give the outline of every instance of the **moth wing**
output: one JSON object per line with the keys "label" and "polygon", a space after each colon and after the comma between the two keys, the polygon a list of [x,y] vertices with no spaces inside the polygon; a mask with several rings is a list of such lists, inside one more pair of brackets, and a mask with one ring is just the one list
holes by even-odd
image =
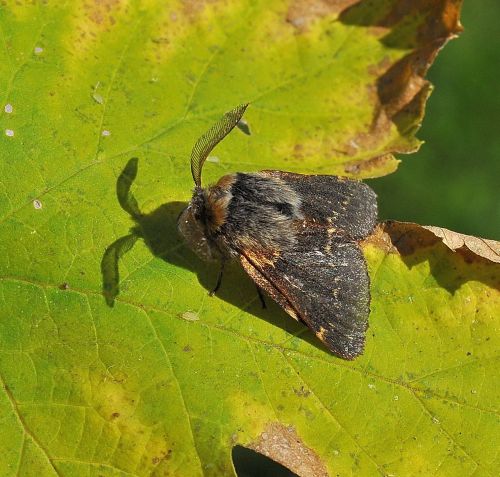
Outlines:
{"label": "moth wing", "polygon": [[247,253],[239,256],[240,262],[247,273],[258,286],[262,289],[277,303],[294,319],[297,321],[301,321],[301,320],[293,306],[293,302],[287,299],[287,298],[282,292],[271,280],[269,276],[266,276],[265,270],[261,271],[262,268],[265,268],[264,264],[263,257],[248,251]]}
{"label": "moth wing", "polygon": [[363,352],[370,306],[369,278],[364,257],[357,243],[338,235],[330,236],[326,227],[306,227],[299,233],[297,246],[292,251],[283,251],[277,254],[270,251],[258,252],[254,250],[245,250],[241,252],[240,259],[243,267],[253,280],[262,288],[289,314],[294,318],[304,322],[333,353],[345,359],[353,359]]}
{"label": "moth wing", "polygon": [[346,234],[355,239],[363,239],[371,233],[376,223],[377,217],[377,205],[376,194],[366,183],[342,177],[325,175],[305,175],[273,170],[260,171],[264,176],[280,179],[295,190],[301,199],[301,210],[306,218],[315,222],[333,227],[340,234]]}

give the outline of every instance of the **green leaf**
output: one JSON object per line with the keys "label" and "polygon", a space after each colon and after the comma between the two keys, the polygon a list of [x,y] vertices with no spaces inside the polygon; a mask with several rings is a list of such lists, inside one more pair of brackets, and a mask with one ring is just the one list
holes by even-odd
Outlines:
{"label": "green leaf", "polygon": [[251,282],[238,267],[229,268],[218,297],[207,297],[218,271],[198,261],[177,236],[176,219],[192,189],[188,155],[197,138],[225,112],[246,101],[251,103],[245,117],[250,136],[237,129],[215,149],[204,170],[206,184],[229,171],[269,168],[348,174],[368,178],[395,170],[394,152],[410,152],[419,145],[414,136],[430,87],[422,77],[438,49],[458,28],[459,1],[277,2],[145,2],[4,2],[0,8],[0,89],[3,93],[0,175],[0,475],[77,476],[232,475],[231,448],[238,443],[268,454],[302,475],[391,475],[497,475],[498,398],[494,384],[500,303],[497,264],[464,245],[455,252],[428,230],[394,225],[379,229],[364,246],[372,280],[372,311],[366,353],[349,364],[328,354],[311,334],[270,303],[263,311]]}

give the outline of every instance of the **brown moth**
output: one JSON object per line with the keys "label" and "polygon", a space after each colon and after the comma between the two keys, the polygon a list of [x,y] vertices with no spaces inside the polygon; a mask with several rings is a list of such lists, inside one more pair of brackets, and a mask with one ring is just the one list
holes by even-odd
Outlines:
{"label": "brown moth", "polygon": [[221,177],[217,183],[206,188],[201,187],[201,173],[203,164],[211,151],[240,121],[248,105],[244,104],[227,113],[196,142],[191,155],[191,169],[195,187],[191,201],[178,218],[178,228],[191,248],[203,259],[219,261],[221,267],[218,280],[212,294],[219,288],[224,264],[229,259],[237,258],[250,277],[293,318],[306,324],[326,346],[333,353],[345,359],[353,359],[363,352],[370,307],[370,285],[366,263],[358,242],[370,234],[376,224],[377,212],[376,196],[372,189],[362,182],[341,177],[324,175],[306,175],[270,170],[253,173],[234,173]]}

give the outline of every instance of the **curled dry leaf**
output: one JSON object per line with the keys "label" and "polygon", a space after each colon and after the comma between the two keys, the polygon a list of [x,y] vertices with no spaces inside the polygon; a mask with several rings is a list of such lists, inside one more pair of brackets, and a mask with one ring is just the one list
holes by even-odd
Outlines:
{"label": "curled dry leaf", "polygon": [[418,249],[431,246],[438,242],[442,242],[448,248],[463,255],[466,261],[478,260],[483,259],[495,263],[500,263],[500,242],[495,241],[462,234],[444,228],[433,226],[422,226],[416,223],[406,222],[388,221],[379,225],[371,236],[366,241],[377,243],[388,250],[392,249],[404,256],[414,253]]}
{"label": "curled dry leaf", "polygon": [[464,247],[477,256],[482,257],[493,262],[500,263],[500,242],[492,240],[480,238],[451,231],[444,228],[433,226],[424,226],[424,228],[430,231],[438,237],[442,239],[443,243],[453,250],[458,250]]}
{"label": "curled dry leaf", "polygon": [[[415,151],[420,143],[413,137],[422,120],[426,103],[432,87],[425,78],[428,69],[445,43],[462,31],[459,19],[462,0],[439,0],[431,2],[427,0],[406,1],[392,0],[374,5],[373,2],[346,0],[292,0],[285,19],[295,28],[298,37],[307,37],[326,21],[338,20],[332,29],[341,24],[355,28],[365,26],[367,35],[375,38],[389,49],[396,48],[403,52],[400,56],[387,52],[378,57],[375,53],[373,65],[367,66],[366,91],[370,94],[362,100],[370,110],[371,117],[369,125],[365,130],[359,130],[334,147],[346,157],[344,173],[360,177],[375,177],[393,172],[398,165],[391,153],[406,153]],[[349,37],[349,42],[355,45],[360,39],[354,34]],[[343,45],[335,54],[341,54],[344,48],[349,51],[349,45]],[[337,108],[342,101],[337,101]]]}

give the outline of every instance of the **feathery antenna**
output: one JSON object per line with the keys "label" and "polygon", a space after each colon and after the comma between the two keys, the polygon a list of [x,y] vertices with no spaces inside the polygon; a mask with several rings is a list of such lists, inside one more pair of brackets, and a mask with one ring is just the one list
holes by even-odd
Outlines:
{"label": "feathery antenna", "polygon": [[245,103],[238,106],[232,110],[224,114],[224,116],[199,138],[192,149],[191,158],[191,171],[196,186],[201,188],[201,175],[203,164],[210,153],[217,144],[228,135],[231,130],[235,127],[242,117],[249,103]]}

